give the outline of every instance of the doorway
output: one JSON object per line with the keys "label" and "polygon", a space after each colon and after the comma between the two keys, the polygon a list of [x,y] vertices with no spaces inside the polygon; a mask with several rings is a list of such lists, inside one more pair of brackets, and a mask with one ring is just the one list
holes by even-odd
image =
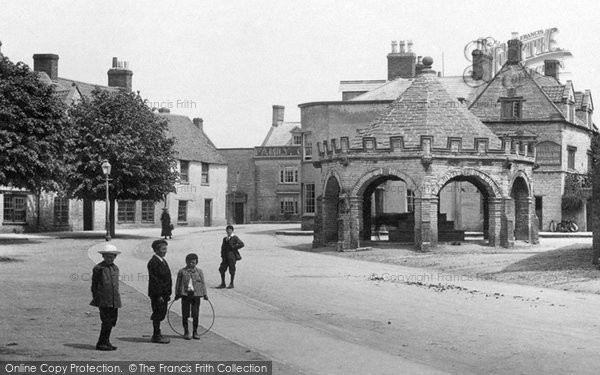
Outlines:
{"label": "doorway", "polygon": [[243,224],[244,222],[244,206],[245,206],[243,202],[235,202],[234,205],[234,222],[237,224]]}
{"label": "doorway", "polygon": [[84,199],[83,204],[83,230],[86,231],[92,231],[94,228],[93,221],[94,223],[94,200]]}
{"label": "doorway", "polygon": [[212,225],[212,199],[205,199],[204,202],[204,226],[209,227]]}
{"label": "doorway", "polygon": [[536,196],[535,199],[535,213],[538,219],[538,225],[539,231],[543,231],[543,201],[542,196]]}

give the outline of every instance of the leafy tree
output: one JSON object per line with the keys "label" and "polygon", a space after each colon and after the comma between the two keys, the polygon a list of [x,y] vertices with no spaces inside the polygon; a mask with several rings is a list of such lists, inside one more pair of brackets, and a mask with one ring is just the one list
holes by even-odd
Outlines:
{"label": "leafy tree", "polygon": [[599,218],[600,210],[600,134],[596,132],[592,135],[591,147],[593,162],[592,171],[590,172],[592,176],[592,215],[593,247],[593,254],[592,263],[598,265],[600,257],[600,216]]}
{"label": "leafy tree", "polygon": [[43,190],[58,191],[62,189],[68,170],[65,157],[72,130],[70,123],[66,115],[66,106],[54,93],[52,86],[40,81],[37,74],[22,62],[14,63],[0,53],[0,185],[27,189],[39,195]]}
{"label": "leafy tree", "polygon": [[74,123],[75,132],[74,145],[70,154],[73,172],[69,179],[70,191],[73,197],[82,199],[105,200],[105,180],[101,166],[103,160],[108,160],[112,167],[110,178],[111,233],[114,237],[114,200],[147,200],[158,201],[163,200],[168,193],[174,191],[177,178],[175,153],[173,149],[174,139],[166,137],[167,121],[154,113],[146,106],[140,96],[123,90],[113,91],[95,89],[90,98],[84,98],[70,109],[69,113]]}

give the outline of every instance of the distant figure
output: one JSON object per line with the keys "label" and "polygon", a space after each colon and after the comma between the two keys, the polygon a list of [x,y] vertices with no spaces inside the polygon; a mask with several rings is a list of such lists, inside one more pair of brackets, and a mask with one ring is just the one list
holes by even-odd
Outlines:
{"label": "distant figure", "polygon": [[216,288],[221,289],[226,287],[225,281],[225,273],[229,268],[230,278],[230,284],[226,288],[230,289],[234,288],[234,280],[236,269],[236,261],[241,259],[238,250],[244,247],[244,243],[235,235],[232,234],[234,230],[233,225],[227,225],[226,230],[227,236],[223,238],[221,249],[221,253],[222,261],[219,268],[221,279],[221,284]]}
{"label": "distant figure", "polygon": [[[201,269],[195,266],[198,264],[198,255],[191,253],[185,257],[186,267],[179,270],[177,277],[175,289],[175,300],[181,298],[182,320],[184,331],[184,339],[189,340],[193,337],[195,339],[201,339],[197,331],[199,320],[199,310],[201,299],[208,300],[204,277]],[[193,320],[193,333],[191,337],[188,325],[188,321],[190,314],[190,310]]]}
{"label": "distant figure", "polygon": [[166,207],[162,209],[163,211],[160,218],[162,230],[161,231],[161,237],[164,237],[164,239],[167,239],[167,235],[171,240],[172,238],[172,231],[173,227],[172,225],[170,216],[168,212],[168,207],[167,209]]}
{"label": "distant figure", "polygon": [[120,252],[113,244],[106,244],[103,249],[98,251],[102,256],[104,260],[96,265],[93,269],[91,290],[93,298],[90,304],[99,308],[101,323],[101,329],[99,338],[96,347],[97,350],[106,351],[116,350],[118,348],[110,343],[110,336],[112,328],[116,325],[118,314],[118,310],[121,306],[119,287],[119,269],[114,262],[115,259]]}
{"label": "distant figure", "polygon": [[149,278],[148,291],[148,295],[151,300],[152,314],[150,319],[153,321],[153,333],[151,341],[157,343],[168,344],[170,340],[162,336],[160,328],[160,323],[166,317],[168,305],[172,291],[172,281],[170,268],[164,258],[167,252],[167,248],[168,244],[166,240],[161,239],[153,242],[152,247],[155,253],[147,264]]}

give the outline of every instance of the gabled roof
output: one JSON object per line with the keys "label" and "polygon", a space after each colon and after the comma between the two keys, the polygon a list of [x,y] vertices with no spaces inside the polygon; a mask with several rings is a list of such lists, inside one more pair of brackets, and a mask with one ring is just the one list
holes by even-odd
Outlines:
{"label": "gabled roof", "polygon": [[410,147],[421,146],[421,136],[433,136],[432,147],[448,148],[448,137],[462,137],[462,147],[467,148],[474,148],[474,138],[489,138],[489,148],[498,150],[501,146],[501,140],[485,125],[461,103],[447,89],[433,73],[424,72],[417,77],[405,91],[379,115],[377,119],[367,127],[357,131],[357,135],[352,139],[352,147],[362,147],[363,137],[375,137],[377,141],[377,147],[389,147],[389,138],[395,136],[402,136],[405,146]]}
{"label": "gabled roof", "polygon": [[100,85],[96,85],[69,79],[58,77],[54,81],[44,72],[36,72],[38,75],[38,79],[42,82],[53,87],[56,94],[65,104],[69,105],[80,99],[82,97],[91,97],[92,91],[96,88],[112,92],[116,92],[121,89],[118,87],[111,87]]}
{"label": "gabled roof", "polygon": [[175,143],[174,148],[178,153],[176,158],[182,160],[196,161],[215,164],[227,164],[223,158],[217,151],[215,147],[203,130],[199,128],[186,116],[163,113],[157,114],[167,119],[168,123],[168,136],[175,138]]}
{"label": "gabled roof", "polygon": [[558,85],[556,86],[542,86],[542,89],[549,99],[556,103],[560,103],[562,102],[565,89],[565,85]]}
{"label": "gabled roof", "polygon": [[299,122],[281,122],[276,126],[271,126],[271,127],[267,135],[261,145],[261,147],[276,146],[285,146],[292,145],[292,136],[291,132],[297,127],[301,127]]}
{"label": "gabled roof", "polygon": [[535,74],[520,64],[505,64],[489,83],[488,83],[468,109],[483,121],[506,121],[501,116],[500,104],[497,99],[513,96],[524,98],[524,103],[522,109],[522,120],[566,120],[565,114],[556,106],[554,102],[546,92],[548,90],[553,98],[563,97],[565,88],[542,88],[537,82],[547,83],[553,81],[549,80],[534,79]]}

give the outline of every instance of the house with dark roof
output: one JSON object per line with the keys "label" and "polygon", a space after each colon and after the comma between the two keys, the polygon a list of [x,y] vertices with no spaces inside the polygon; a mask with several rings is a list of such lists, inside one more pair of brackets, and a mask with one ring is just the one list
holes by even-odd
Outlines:
{"label": "house with dark roof", "polygon": [[[538,223],[536,230],[548,230],[552,225],[566,219],[575,220],[583,231],[591,221],[586,204],[587,178],[591,134],[598,130],[592,121],[593,101],[589,90],[576,91],[571,81],[560,82],[560,60],[545,60],[543,73],[530,69],[521,62],[519,54],[494,75],[491,58],[486,50],[474,50],[471,71],[462,76],[443,76],[437,72],[436,90],[443,91],[458,102],[450,104],[447,100],[433,112],[431,97],[423,97],[417,106],[428,106],[427,119],[421,119],[424,125],[437,118],[451,115],[454,119],[460,105],[487,126],[481,135],[489,140],[490,131],[503,141],[506,136],[512,139],[511,147],[523,154],[535,151],[536,162],[528,191]],[[323,171],[315,167],[319,152],[335,152],[341,139],[347,138],[349,147],[359,147],[361,143],[374,137],[377,141],[376,148],[392,147],[393,137],[401,137],[403,147],[415,147],[406,145],[408,139],[416,140],[415,135],[432,135],[432,147],[446,147],[436,133],[455,132],[461,140],[460,147],[467,147],[465,137],[460,135],[468,127],[468,122],[460,121],[455,124],[437,122],[439,129],[429,129],[425,126],[416,131],[419,118],[407,118],[398,115],[410,109],[403,106],[401,97],[411,86],[414,90],[424,65],[420,57],[413,52],[411,42],[407,50],[401,42],[400,50],[392,42],[392,51],[388,56],[388,80],[340,81],[341,101],[300,103],[302,123],[303,147],[312,149],[312,154],[302,153],[301,182],[303,186],[314,185],[314,198],[303,197],[303,207],[315,205],[323,210],[326,188]],[[485,231],[485,216],[488,209],[481,187],[466,180],[457,179],[446,184],[438,193],[438,211],[456,230]],[[388,179],[373,189],[370,201],[373,221],[390,214],[407,215],[415,210],[415,192],[404,181]],[[315,221],[318,210],[302,211],[302,228],[307,229],[324,225]],[[373,157],[371,164],[374,169],[384,167],[380,161]],[[584,191],[584,195],[571,191],[575,185]],[[411,124],[410,129],[401,130],[403,121]],[[423,115],[411,108],[411,116]],[[519,49],[519,41],[515,40],[513,48]],[[398,111],[389,111],[390,106],[396,106]],[[321,151],[314,146],[320,141]],[[369,230],[374,233],[377,229],[375,225]]]}
{"label": "house with dark roof", "polygon": [[301,203],[300,165],[302,136],[299,122],[284,122],[284,107],[279,105],[273,105],[273,113],[271,125],[261,145],[253,148],[239,149],[218,149],[222,156],[227,160],[229,165],[228,184],[228,219],[230,223],[289,221],[300,221]]}
{"label": "house with dark roof", "polygon": [[[159,114],[167,119],[169,136],[176,138],[175,149],[178,155],[178,166],[182,177],[176,187],[176,193],[169,194],[164,202],[140,201],[116,201],[116,228],[145,227],[160,227],[160,217],[163,206],[168,209],[174,225],[206,226],[226,224],[225,205],[227,182],[227,166],[225,160],[218,153],[215,146],[204,132],[202,119],[191,120],[184,116],[172,115],[163,109]],[[39,204],[32,193],[16,189],[1,189],[0,202],[4,209],[0,213],[3,225],[1,231],[53,230],[60,231],[104,230],[105,226],[105,212],[106,206],[104,201],[79,200],[62,198],[53,193],[44,193],[40,198]],[[107,71],[108,79],[107,85],[92,84],[59,76],[58,64],[59,56],[55,54],[35,54],[33,66],[41,81],[53,87],[56,95],[68,105],[72,105],[83,98],[91,96],[92,91],[97,88],[108,91],[126,90],[131,91],[133,73],[126,62],[113,58],[111,68]],[[37,222],[37,210],[41,221]]]}

